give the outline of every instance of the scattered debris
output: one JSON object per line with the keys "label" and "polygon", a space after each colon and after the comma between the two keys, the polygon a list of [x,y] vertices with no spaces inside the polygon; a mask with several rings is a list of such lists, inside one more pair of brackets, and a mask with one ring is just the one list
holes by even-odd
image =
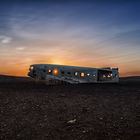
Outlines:
{"label": "scattered debris", "polygon": [[76,121],[76,119],[72,119],[74,120],[70,120],[66,123],[70,124],[74,124]]}
{"label": "scattered debris", "polygon": [[122,117],[119,119],[123,120],[125,118]]}
{"label": "scattered debris", "polygon": [[85,129],[84,131],[81,132],[86,133]]}
{"label": "scattered debris", "polygon": [[61,94],[57,96],[59,97],[58,98],[62,97],[66,97],[66,95],[65,94]]}
{"label": "scattered debris", "polygon": [[83,130],[82,133],[87,133],[89,131],[87,130]]}
{"label": "scattered debris", "polygon": [[17,137],[20,137],[20,134],[17,134]]}
{"label": "scattered debris", "polygon": [[103,120],[103,117],[98,118],[101,120]]}

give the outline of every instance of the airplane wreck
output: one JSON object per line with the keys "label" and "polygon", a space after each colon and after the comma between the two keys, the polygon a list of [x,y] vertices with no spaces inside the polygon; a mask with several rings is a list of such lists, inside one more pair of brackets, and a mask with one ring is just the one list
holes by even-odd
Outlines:
{"label": "airplane wreck", "polygon": [[29,69],[28,76],[29,76],[36,80],[42,80],[47,81],[45,82],[49,84],[64,83],[69,83],[73,84],[84,83],[118,83],[119,81],[119,72],[118,68],[109,68],[111,67],[103,68],[94,68],[88,67],[70,66],[65,65],[47,64],[33,64],[35,65],[31,65]]}

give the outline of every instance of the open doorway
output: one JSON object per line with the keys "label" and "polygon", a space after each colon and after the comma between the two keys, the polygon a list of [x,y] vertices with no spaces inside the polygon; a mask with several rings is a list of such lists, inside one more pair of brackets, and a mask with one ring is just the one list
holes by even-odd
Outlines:
{"label": "open doorway", "polygon": [[108,81],[112,80],[112,71],[106,70],[98,70],[98,76],[97,81]]}

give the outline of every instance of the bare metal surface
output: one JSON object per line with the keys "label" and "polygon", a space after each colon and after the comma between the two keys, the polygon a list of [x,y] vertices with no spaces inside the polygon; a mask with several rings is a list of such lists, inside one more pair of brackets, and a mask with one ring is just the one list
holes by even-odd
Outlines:
{"label": "bare metal surface", "polygon": [[87,67],[69,66],[64,65],[46,64],[35,64],[30,66],[28,76],[29,76],[38,81],[41,80],[47,81],[45,82],[48,84],[61,83],[66,82],[71,84],[86,83],[118,83],[119,81],[119,73],[118,68],[93,68]]}

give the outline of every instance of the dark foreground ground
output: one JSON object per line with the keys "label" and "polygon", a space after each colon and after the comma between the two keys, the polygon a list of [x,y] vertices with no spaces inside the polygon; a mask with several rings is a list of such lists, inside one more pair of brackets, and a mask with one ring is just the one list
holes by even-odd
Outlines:
{"label": "dark foreground ground", "polygon": [[64,140],[109,140],[140,140],[140,77],[128,78],[122,78],[120,84],[91,84],[69,85],[65,85],[49,86],[42,83],[36,83],[32,81],[27,78],[18,78],[6,77],[0,76],[0,140],[14,140],[18,139],[25,140]]}

